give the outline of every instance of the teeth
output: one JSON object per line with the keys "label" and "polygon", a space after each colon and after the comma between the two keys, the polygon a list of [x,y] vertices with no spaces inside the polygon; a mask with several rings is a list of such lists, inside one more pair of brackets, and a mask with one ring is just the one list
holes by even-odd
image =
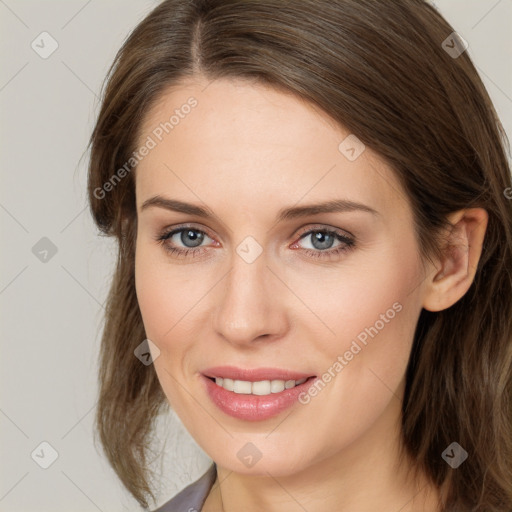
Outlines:
{"label": "teeth", "polygon": [[272,393],[277,393],[283,391],[285,388],[285,382],[281,380],[274,380],[270,382],[270,389]]}
{"label": "teeth", "polygon": [[286,389],[290,389],[305,382],[308,378],[303,378],[297,381],[293,380],[271,380],[259,381],[255,382],[229,379],[227,378],[215,378],[216,384],[225,389],[240,394],[250,394],[264,396],[269,395],[272,393],[278,393]]}

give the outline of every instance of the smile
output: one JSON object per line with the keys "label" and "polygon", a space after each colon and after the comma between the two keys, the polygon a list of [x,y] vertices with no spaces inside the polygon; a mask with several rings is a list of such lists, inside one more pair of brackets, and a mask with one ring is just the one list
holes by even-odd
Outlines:
{"label": "smile", "polygon": [[263,396],[269,395],[273,393],[280,393],[286,389],[290,389],[305,382],[308,378],[303,378],[299,380],[265,380],[253,382],[242,380],[235,380],[228,378],[215,378],[215,383],[226,390],[239,394],[249,394]]}
{"label": "smile", "polygon": [[201,376],[206,394],[214,405],[223,413],[240,420],[249,421],[262,421],[276,416],[295,405],[300,394],[307,391],[317,378],[301,372],[294,372],[275,368],[243,369],[225,366],[207,369]]}

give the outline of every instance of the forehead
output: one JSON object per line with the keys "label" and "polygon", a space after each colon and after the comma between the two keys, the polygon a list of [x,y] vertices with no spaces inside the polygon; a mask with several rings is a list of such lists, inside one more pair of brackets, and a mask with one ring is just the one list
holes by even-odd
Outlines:
{"label": "forehead", "polygon": [[368,203],[375,209],[390,209],[405,208],[406,197],[395,175],[382,159],[347,130],[318,108],[290,93],[282,92],[268,86],[243,80],[221,79],[209,82],[203,79],[195,79],[167,90],[146,114],[138,137],[138,147],[149,141],[152,147],[136,168],[137,206],[151,195],[167,193],[195,201],[199,198],[215,203],[218,199],[232,204],[243,203],[247,209],[275,200],[278,205],[341,198]]}

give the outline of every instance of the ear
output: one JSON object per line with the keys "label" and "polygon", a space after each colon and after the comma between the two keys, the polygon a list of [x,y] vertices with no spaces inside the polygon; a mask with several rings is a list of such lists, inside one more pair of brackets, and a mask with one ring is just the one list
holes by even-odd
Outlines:
{"label": "ear", "polygon": [[437,272],[432,272],[433,277],[429,277],[426,284],[423,307],[431,312],[440,311],[450,307],[460,299],[467,291],[473,282],[481,252],[488,221],[487,211],[481,208],[472,208],[458,211],[447,217],[452,226],[451,230],[448,234],[446,242],[443,248],[443,258],[437,262],[436,268]]}

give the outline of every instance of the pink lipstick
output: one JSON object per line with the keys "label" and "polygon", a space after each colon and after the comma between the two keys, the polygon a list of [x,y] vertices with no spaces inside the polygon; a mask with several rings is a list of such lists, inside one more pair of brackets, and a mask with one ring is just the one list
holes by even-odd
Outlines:
{"label": "pink lipstick", "polygon": [[311,385],[316,376],[310,374],[274,368],[243,369],[230,366],[219,366],[204,370],[201,377],[204,382],[207,394],[215,405],[226,414],[236,418],[248,421],[259,421],[274,417],[295,404],[301,392],[306,391]]}

